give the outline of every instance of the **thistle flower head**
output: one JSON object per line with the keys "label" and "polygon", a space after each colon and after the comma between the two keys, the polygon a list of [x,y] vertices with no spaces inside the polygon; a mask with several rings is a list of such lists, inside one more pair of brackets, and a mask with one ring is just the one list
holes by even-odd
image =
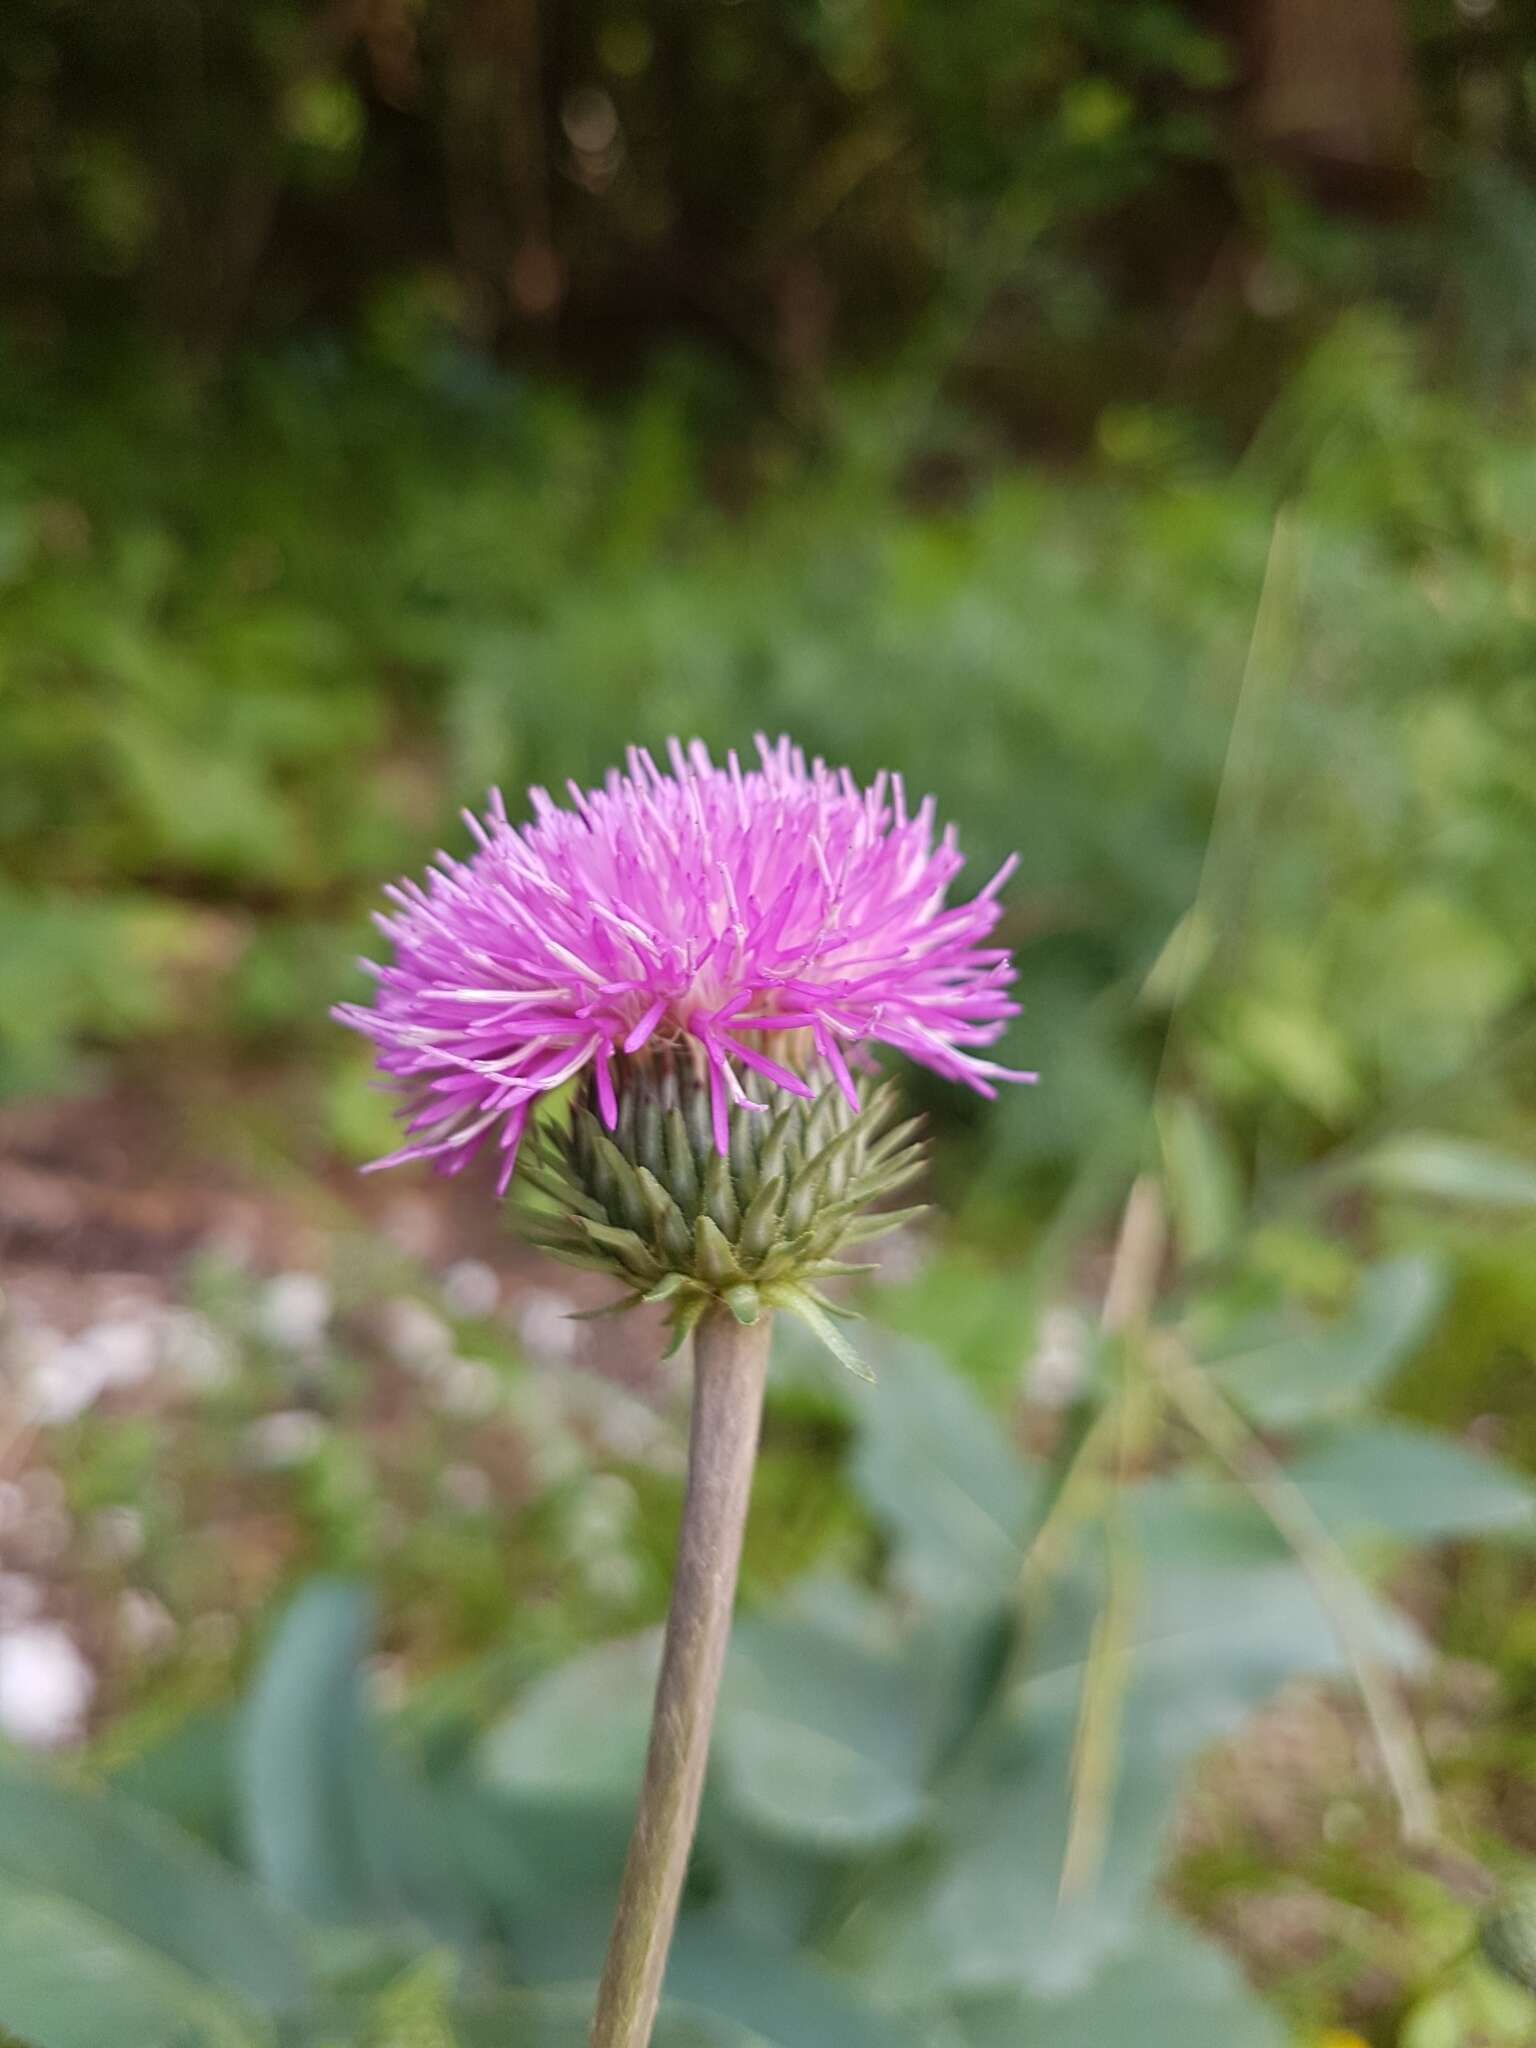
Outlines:
{"label": "thistle flower head", "polygon": [[[534,789],[530,824],[514,828],[497,793],[484,820],[465,814],[477,846],[466,861],[440,853],[424,884],[400,882],[378,924],[394,950],[389,964],[364,963],[378,983],[373,1006],[343,1005],[334,1014],[375,1042],[380,1069],[405,1096],[408,1142],[378,1166],[425,1158],[454,1173],[487,1147],[500,1153],[498,1191],[506,1190],[535,1105],[579,1076],[577,1115],[593,1126],[563,1157],[597,1159],[596,1135],[621,1133],[627,1099],[648,1093],[724,1162],[742,1118],[772,1123],[786,1104],[801,1102],[800,1135],[843,1136],[845,1163],[865,1140],[842,1135],[865,1111],[860,1081],[871,1047],[885,1045],[988,1096],[1000,1080],[1032,1080],[983,1056],[1016,1012],[1008,952],[989,943],[1011,861],[968,903],[949,905],[945,894],[964,864],[951,829],[938,833],[931,798],[910,811],[900,776],[880,774],[867,789],[789,744],[758,739],[756,765],[714,764],[702,743],[669,745],[670,774],[639,748],[593,792],[569,785],[569,809]],[[808,1114],[830,1091],[842,1101],[837,1120]],[[731,1199],[744,1215],[760,1190],[738,1184]],[[739,1160],[764,1148],[757,1136],[736,1146]],[[633,1136],[647,1119],[632,1107],[626,1128]]]}

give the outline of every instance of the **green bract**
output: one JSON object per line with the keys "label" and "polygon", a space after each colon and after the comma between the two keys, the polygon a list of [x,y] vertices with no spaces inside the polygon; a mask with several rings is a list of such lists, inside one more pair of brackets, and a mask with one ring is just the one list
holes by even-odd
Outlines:
{"label": "green bract", "polygon": [[922,1212],[917,1208],[871,1213],[872,1205],[911,1182],[924,1167],[916,1119],[898,1123],[896,1085],[860,1086],[857,1112],[833,1080],[808,1099],[750,1072],[743,1087],[758,1109],[732,1106],[726,1154],[714,1147],[708,1078],[684,1060],[630,1061],[618,1077],[619,1112],[611,1134],[581,1099],[563,1126],[543,1126],[525,1142],[518,1180],[553,1207],[521,1206],[518,1221],[528,1240],[571,1263],[610,1273],[627,1288],[614,1310],[643,1302],[669,1302],[674,1351],[711,1303],[720,1302],[744,1325],[755,1322],[765,1306],[799,1313],[843,1363],[863,1374],[859,1359],[828,1317],[849,1314],[819,1291],[820,1280],[871,1270],[839,1255]]}

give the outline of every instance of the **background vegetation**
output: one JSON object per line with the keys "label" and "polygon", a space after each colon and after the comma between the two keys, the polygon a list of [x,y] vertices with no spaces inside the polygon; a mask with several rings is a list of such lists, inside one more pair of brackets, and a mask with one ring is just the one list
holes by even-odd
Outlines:
{"label": "background vegetation", "polygon": [[[1008,920],[1027,1008],[1012,1045],[1043,1084],[983,1110],[911,1079],[934,1124],[937,1216],[866,1292],[881,1386],[857,1389],[787,1344],[778,1362],[718,1769],[675,1982],[674,2042],[987,2048],[1142,2039],[1514,2048],[1536,2029],[1514,1935],[1468,1951],[1492,1898],[1517,1899],[1536,1846],[1531,1472],[1536,1468],[1536,408],[1536,28],[1516,4],[1037,0],[612,4],[11,0],[0,34],[0,1582],[0,2022],[35,2046],[575,2040],[628,1807],[677,1503],[680,1383],[651,1369],[644,1332],[567,1322],[588,1297],[515,1249],[481,1193],[355,1181],[390,1129],[359,1050],[328,1024],[383,878],[420,865],[487,788],[596,776],[628,741],[783,729],[861,773],[898,766],[957,819],[978,871],[1019,849]],[[1121,1205],[1149,1173],[1172,1232],[1128,1328],[1099,1331]],[[1404,1848],[1395,1810],[1421,1745],[1440,1819],[1433,1847]],[[18,1751],[73,1745],[59,1772]]]}

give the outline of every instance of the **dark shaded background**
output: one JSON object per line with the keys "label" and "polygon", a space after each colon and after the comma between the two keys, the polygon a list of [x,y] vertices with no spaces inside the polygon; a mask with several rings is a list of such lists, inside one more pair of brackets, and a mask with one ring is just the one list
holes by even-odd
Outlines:
{"label": "dark shaded background", "polygon": [[1498,368],[1528,339],[1532,24],[1521,6],[1264,0],[1264,4],[905,4],[452,5],[433,0],[342,0],[335,6],[17,2],[0,32],[5,116],[0,175],[1,287],[18,347],[47,353],[124,322],[204,368],[254,346],[363,337],[397,355],[438,335],[498,361],[629,386],[659,350],[689,344],[714,358],[719,379],[811,421],[828,371],[920,349],[935,377],[975,398],[1016,443],[1081,449],[1107,399],[1201,404],[1240,443],[1282,371],[1340,304],[1380,290]]}

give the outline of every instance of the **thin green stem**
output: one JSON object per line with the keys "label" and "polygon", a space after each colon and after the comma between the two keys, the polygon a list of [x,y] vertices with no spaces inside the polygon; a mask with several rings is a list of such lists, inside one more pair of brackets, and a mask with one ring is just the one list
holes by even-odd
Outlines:
{"label": "thin green stem", "polygon": [[[1105,1465],[1098,1481],[1107,1487],[1104,1509],[1107,1572],[1104,1601],[1097,1616],[1084,1670],[1072,1761],[1069,1824],[1058,1889],[1061,1900],[1087,1892],[1099,1874],[1111,1820],[1123,1709],[1131,1675],[1132,1639],[1136,1603],[1137,1559],[1126,1528],[1123,1504],[1134,1455],[1147,1429],[1147,1387],[1134,1366],[1134,1346],[1144,1338],[1157,1296],[1168,1240],[1166,1209],[1156,1177],[1143,1173],[1132,1186],[1122,1219],[1101,1311],[1101,1328],[1106,1340],[1121,1347],[1119,1388],[1105,1412],[1110,1424]],[[1071,1474],[1057,1504],[1068,1499]]]}
{"label": "thin green stem", "polygon": [[769,1347],[771,1317],[744,1328],[725,1310],[708,1313],[694,1334],[695,1386],[683,1517],[644,1777],[590,2037],[592,2048],[645,2048],[650,2040],[700,1806],[714,1713],[728,1640],[759,1431]]}

